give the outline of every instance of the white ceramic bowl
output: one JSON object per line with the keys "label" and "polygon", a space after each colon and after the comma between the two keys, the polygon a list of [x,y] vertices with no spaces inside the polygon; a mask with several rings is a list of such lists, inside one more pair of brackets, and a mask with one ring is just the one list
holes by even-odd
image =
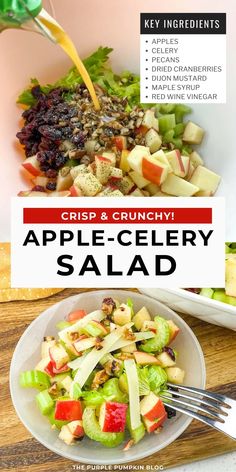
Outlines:
{"label": "white ceramic bowl", "polygon": [[[62,50],[41,36],[33,33],[9,30],[0,34],[0,66],[1,70],[0,109],[1,136],[5,136],[0,142],[0,160],[3,171],[0,188],[0,200],[5,201],[1,208],[0,241],[10,241],[10,198],[29,186],[20,172],[22,157],[16,145],[15,135],[19,128],[20,109],[17,109],[15,102],[19,92],[27,86],[31,77],[36,77],[43,83],[54,81],[63,75],[71,65]],[[193,1],[181,0],[181,6],[174,0],[168,0],[168,2],[158,2],[154,0],[123,0],[117,1],[99,0],[69,0],[53,0],[57,21],[69,32],[83,58],[101,45],[115,48],[111,59],[114,70],[128,69],[139,73],[139,12],[180,12],[193,12]],[[234,116],[235,91],[234,82],[236,61],[234,60],[235,22],[233,11],[235,0],[228,0],[224,5],[224,11],[228,12],[227,23],[228,54],[227,61],[227,85],[228,103],[220,105],[198,104],[193,106],[192,119],[205,128],[206,135],[200,149],[202,155],[207,166],[223,177],[216,196],[226,196],[227,227],[226,234],[227,240],[235,241],[236,214],[232,194],[235,190],[236,160],[234,154],[235,145],[234,140],[235,133]],[[222,5],[215,0],[197,0],[198,11],[222,11]]]}
{"label": "white ceramic bowl", "polygon": [[32,322],[23,335],[17,345],[12,359],[10,371],[10,385],[12,400],[17,413],[24,425],[37,440],[52,451],[74,461],[96,464],[110,464],[125,463],[143,458],[152,454],[165,447],[176,439],[187,427],[192,420],[186,416],[179,414],[174,418],[167,421],[160,435],[148,435],[139,443],[126,452],[122,451],[122,446],[112,449],[105,448],[99,443],[93,442],[87,438],[77,445],[72,447],[68,446],[58,439],[58,432],[52,430],[47,420],[39,412],[35,403],[35,390],[29,389],[23,390],[19,385],[19,374],[23,371],[33,369],[40,357],[40,346],[42,339],[45,335],[56,335],[55,326],[57,322],[64,319],[65,315],[72,310],[80,307],[85,309],[89,312],[98,308],[105,296],[111,296],[124,301],[128,297],[132,297],[136,311],[145,305],[153,315],[158,314],[174,321],[179,327],[181,331],[173,345],[179,351],[178,363],[186,372],[185,384],[201,388],[205,388],[205,365],[202,350],[195,336],[189,327],[177,314],[154,299],[136,293],[116,290],[107,290],[83,293],[66,299],[48,309]]}
{"label": "white ceramic bowl", "polygon": [[212,299],[207,298],[180,288],[175,289],[143,288],[145,289],[138,289],[143,293],[152,297],[166,304],[171,308],[183,313],[189,314],[206,322],[210,323],[234,330],[236,331],[236,306],[229,305]]}

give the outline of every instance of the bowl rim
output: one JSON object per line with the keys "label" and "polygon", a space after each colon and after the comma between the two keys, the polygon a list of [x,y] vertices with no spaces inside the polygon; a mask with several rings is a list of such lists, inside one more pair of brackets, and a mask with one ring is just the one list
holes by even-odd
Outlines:
{"label": "bowl rim", "polygon": [[34,433],[25,421],[23,416],[19,411],[15,402],[15,398],[13,392],[13,381],[12,368],[20,348],[28,334],[28,330],[32,329],[32,325],[37,325],[38,319],[48,311],[50,311],[61,304],[66,299],[70,299],[77,298],[86,293],[98,293],[119,292],[120,294],[124,293],[128,296],[137,296],[141,299],[150,299],[163,306],[168,311],[178,317],[183,322],[188,333],[193,340],[196,346],[201,367],[202,376],[200,388],[204,389],[206,384],[206,367],[203,352],[200,343],[192,330],[186,322],[173,310],[161,302],[139,292],[135,292],[119,289],[109,289],[107,290],[94,290],[87,292],[82,292],[78,294],[66,297],[42,311],[29,325],[23,333],[18,342],[14,350],[10,366],[9,379],[10,393],[12,402],[16,412],[20,420],[24,426],[37,441],[45,447],[60,456],[68,459],[86,464],[103,465],[113,465],[126,463],[142,459],[158,452],[166,447],[173,442],[185,431],[192,421],[192,418],[186,416],[182,426],[169,438],[163,443],[158,446],[151,449],[146,452],[138,454],[136,458],[129,458],[124,455],[124,459],[118,461],[114,459],[105,460],[101,461],[96,459],[89,459],[79,456],[75,459],[65,452],[62,453],[59,448],[52,445],[48,445],[47,441],[43,439],[40,435]]}
{"label": "bowl rim", "polygon": [[159,290],[174,294],[186,299],[192,301],[209,306],[217,308],[219,311],[223,312],[223,311],[227,312],[227,313],[235,316],[236,314],[236,306],[235,306],[228,304],[209,298],[205,297],[193,292],[191,292],[185,289],[179,288],[157,288],[157,290]]}

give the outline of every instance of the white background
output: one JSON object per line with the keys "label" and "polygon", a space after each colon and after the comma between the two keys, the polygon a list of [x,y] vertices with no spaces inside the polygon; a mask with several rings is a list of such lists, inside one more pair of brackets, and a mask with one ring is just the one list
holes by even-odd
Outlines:
{"label": "white background", "polygon": [[[82,287],[138,287],[177,287],[220,287],[224,286],[224,266],[225,262],[224,245],[225,238],[224,225],[224,200],[217,198],[168,198],[159,200],[161,207],[208,207],[212,204],[213,210],[213,225],[207,224],[156,224],[100,224],[96,225],[92,224],[22,224],[23,207],[42,207],[42,200],[37,198],[30,199],[24,198],[12,198],[12,278],[11,283],[12,287]],[[68,242],[65,246],[61,248],[59,241],[51,242],[48,246],[40,247],[30,244],[23,247],[22,245],[27,235],[28,231],[33,229],[40,237],[44,228],[58,232],[62,229],[74,231],[82,230],[85,241],[90,240],[91,229],[105,229],[106,237],[110,237],[125,229],[136,230],[156,229],[159,241],[165,241],[165,230],[201,230],[207,233],[211,229],[215,229],[207,247],[203,247],[202,240],[198,238],[199,244],[195,247],[190,246],[154,247],[150,246],[138,247],[134,245],[123,247],[116,242],[108,243],[103,247],[94,247],[90,246],[78,247],[75,241]],[[50,202],[50,207],[66,208],[90,208],[94,207],[111,208],[148,208],[158,208],[156,199],[137,198],[123,199],[98,198],[74,199],[52,198]],[[155,277],[154,264],[154,254],[167,254],[173,256],[177,265],[175,272],[169,276]],[[57,269],[65,270],[57,266],[57,257],[63,254],[71,254],[73,258],[74,274],[67,276],[57,275]],[[131,264],[135,254],[141,254],[151,276],[145,276],[140,272],[135,272],[133,276],[125,275]],[[93,254],[102,276],[97,276],[92,272],[88,272],[81,276],[77,276],[87,254]],[[124,276],[106,276],[106,254],[114,254],[114,270],[123,270]]]}

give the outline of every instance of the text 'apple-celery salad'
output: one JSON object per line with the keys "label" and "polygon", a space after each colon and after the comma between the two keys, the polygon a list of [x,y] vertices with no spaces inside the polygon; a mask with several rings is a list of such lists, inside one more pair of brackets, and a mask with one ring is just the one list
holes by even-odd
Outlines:
{"label": "text 'apple-celery salad'", "polygon": [[34,370],[20,373],[20,386],[40,390],[36,397],[36,402],[41,412],[49,421],[54,429],[59,429],[59,438],[69,445],[75,444],[78,440],[82,440],[85,436],[108,447],[118,446],[125,440],[124,451],[142,439],[146,433],[159,433],[167,418],[175,416],[173,409],[165,407],[161,399],[161,394],[169,395],[166,385],[168,381],[177,384],[183,383],[185,372],[176,365],[177,352],[169,345],[179,333],[179,329],[172,320],[167,320],[157,315],[153,319],[145,306],[135,313],[131,298],[122,304],[110,297],[104,299],[101,308],[88,314],[82,309],[71,312],[65,321],[58,323],[58,340],[51,336],[45,337],[42,343],[41,359]]}
{"label": "text 'apple-celery salad'", "polygon": [[188,288],[187,290],[194,293],[198,294],[207,298],[222,302],[231,305],[236,306],[236,242],[228,242],[225,246],[225,260],[225,288]]}
{"label": "text 'apple-celery salad'", "polygon": [[197,124],[184,118],[192,111],[188,106],[181,104],[162,104],[154,105],[140,104],[140,77],[127,71],[118,76],[107,64],[111,49],[101,47],[83,62],[93,82],[100,105],[100,110],[95,110],[91,97],[76,69],[72,68],[67,75],[52,85],[41,86],[36,79],[32,80],[31,87],[20,95],[18,102],[28,108],[23,112],[24,126],[16,135],[24,149],[26,158],[22,164],[27,171],[32,182],[29,191],[20,191],[19,196],[63,196],[67,197],[84,196],[100,197],[105,196],[160,196],[211,196],[215,194],[221,177],[207,168],[195,147],[203,142],[204,130]]}

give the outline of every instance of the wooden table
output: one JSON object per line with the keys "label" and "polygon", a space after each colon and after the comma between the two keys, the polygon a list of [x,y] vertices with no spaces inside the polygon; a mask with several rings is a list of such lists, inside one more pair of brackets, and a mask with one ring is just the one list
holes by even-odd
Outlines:
{"label": "wooden table", "polygon": [[[0,370],[0,470],[4,471],[31,472],[69,472],[75,470],[76,464],[60,457],[50,451],[33,439],[17,417],[11,402],[8,383],[10,362],[15,347],[21,335],[34,318],[45,309],[65,297],[84,291],[79,289],[67,289],[62,292],[49,298],[31,302],[27,301],[4,303],[0,305],[0,351],[1,355]],[[207,371],[207,389],[230,395],[236,399],[236,333],[201,321],[189,316],[181,315],[191,327],[198,338],[205,356]],[[161,452],[139,461],[133,465],[153,466],[162,464],[165,468],[236,450],[236,442],[198,422],[193,421],[186,431],[173,443]],[[84,469],[76,470],[89,470],[86,465]]]}

